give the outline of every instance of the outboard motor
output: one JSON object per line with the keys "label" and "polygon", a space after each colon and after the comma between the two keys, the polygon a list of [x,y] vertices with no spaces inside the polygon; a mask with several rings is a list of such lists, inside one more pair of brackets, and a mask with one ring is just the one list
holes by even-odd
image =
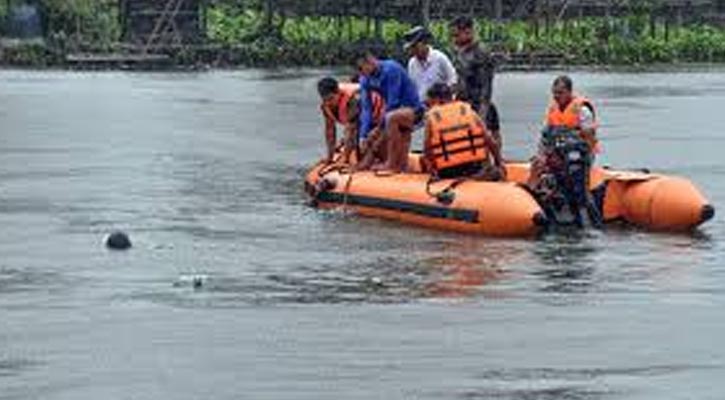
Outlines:
{"label": "outboard motor", "polygon": [[589,178],[592,161],[590,150],[588,145],[577,132],[570,129],[550,128],[542,132],[542,140],[541,145],[546,155],[546,165],[536,190],[539,200],[550,219],[561,225],[574,225],[578,227],[589,225],[600,227],[602,222],[600,213],[593,201],[589,192]]}

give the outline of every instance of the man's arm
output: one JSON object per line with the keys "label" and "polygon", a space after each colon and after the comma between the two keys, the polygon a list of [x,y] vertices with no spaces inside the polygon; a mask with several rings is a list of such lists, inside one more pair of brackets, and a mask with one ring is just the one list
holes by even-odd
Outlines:
{"label": "man's arm", "polygon": [[580,134],[584,140],[591,144],[596,143],[596,122],[593,110],[586,104],[582,106],[579,115],[579,124]]}
{"label": "man's arm", "polygon": [[369,131],[373,128],[373,107],[372,100],[367,78],[363,78],[360,84],[360,98],[359,105],[360,111],[360,129],[359,134],[361,139],[366,139]]}
{"label": "man's arm", "polygon": [[496,140],[490,132],[484,128],[482,121],[479,120],[477,123],[484,133],[484,138],[485,144],[489,153],[492,157],[495,166],[502,167],[502,162],[501,152]]}
{"label": "man's arm", "polygon": [[386,78],[385,91],[385,109],[387,113],[400,107],[401,87],[402,89],[404,69],[400,68],[391,69],[394,73],[388,73]]}
{"label": "man's arm", "polygon": [[458,81],[458,77],[455,68],[452,63],[448,56],[441,52],[441,58],[442,66],[445,76],[447,85],[452,88],[456,88]]}
{"label": "man's arm", "polygon": [[474,54],[473,65],[476,69],[476,77],[478,89],[477,98],[482,104],[487,105],[491,102],[492,94],[492,86],[493,76],[495,69],[495,64],[491,54],[479,44],[475,50]]}
{"label": "man's arm", "polygon": [[485,127],[482,120],[478,117],[476,124],[483,130],[484,136],[484,141],[490,157],[493,162],[493,166],[497,168],[499,172],[502,179],[505,179],[506,175],[506,170],[504,165],[502,156],[501,149],[497,140],[492,133],[489,132]]}
{"label": "man's arm", "polygon": [[327,155],[326,162],[330,163],[333,160],[335,151],[336,143],[336,129],[335,122],[333,118],[330,114],[330,110],[323,106],[322,105],[321,111],[325,120],[325,130],[324,134],[327,148]]}
{"label": "man's arm", "polygon": [[425,123],[425,128],[424,145],[423,147],[424,151],[423,155],[422,162],[423,171],[428,173],[432,172],[433,166],[432,160],[433,158],[433,152],[431,148],[431,129],[430,124]]}

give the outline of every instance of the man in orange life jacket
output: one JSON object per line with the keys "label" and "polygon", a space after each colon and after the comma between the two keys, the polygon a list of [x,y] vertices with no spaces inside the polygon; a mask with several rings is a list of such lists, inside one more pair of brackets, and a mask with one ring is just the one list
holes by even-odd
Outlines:
{"label": "man in orange life jacket", "polygon": [[454,101],[451,88],[447,85],[442,83],[436,83],[428,90],[428,102],[430,107],[425,116],[426,128],[424,147],[424,161],[425,168],[438,178],[445,179],[466,176],[486,180],[502,180],[505,176],[499,145],[494,138],[486,129],[482,120],[469,104],[462,101]]}
{"label": "man in orange life jacket", "polygon": [[[325,121],[325,136],[327,148],[327,163],[332,162],[336,148],[336,124],[342,125],[344,129],[343,143],[344,147],[343,157],[344,163],[349,163],[352,152],[357,151],[360,136],[366,137],[368,132],[361,133],[359,129],[360,123],[360,93],[358,84],[350,83],[341,83],[330,77],[325,77],[318,82],[318,92],[322,100],[320,108]],[[382,119],[383,105],[382,98],[375,92],[372,96],[373,110],[373,119],[376,125],[380,123]],[[357,160],[360,160],[359,153]]]}
{"label": "man in orange life jacket", "polygon": [[[573,82],[568,76],[562,75],[555,79],[552,86],[553,101],[549,105],[545,121],[545,129],[568,129],[576,131],[587,144],[593,161],[595,154],[600,153],[600,147],[597,137],[597,131],[598,123],[595,109],[591,101],[573,93]],[[543,146],[539,146],[539,151],[532,161],[532,166],[529,183],[532,187],[537,184],[541,175],[546,172],[550,162],[547,149]]]}

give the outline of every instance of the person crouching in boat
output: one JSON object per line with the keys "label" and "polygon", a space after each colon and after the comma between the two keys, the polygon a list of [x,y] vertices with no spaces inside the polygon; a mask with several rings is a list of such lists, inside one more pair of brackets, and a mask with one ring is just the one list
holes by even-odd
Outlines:
{"label": "person crouching in boat", "polygon": [[464,177],[471,177],[476,179],[496,181],[506,178],[502,162],[501,152],[497,142],[485,127],[480,117],[467,102],[453,100],[452,91],[448,85],[439,83],[432,86],[428,92],[428,103],[430,107],[425,116],[424,167],[434,176],[441,179]]}
{"label": "person crouching in boat", "polygon": [[[317,89],[322,101],[320,107],[321,112],[325,120],[325,135],[327,150],[326,164],[332,163],[335,155],[337,142],[336,125],[341,124],[344,130],[343,142],[343,162],[349,165],[352,152],[356,153],[356,160],[360,161],[360,155],[358,149],[359,137],[366,137],[369,132],[365,131],[361,136],[360,123],[360,89],[358,84],[352,83],[340,83],[332,77],[325,77],[318,82]],[[382,98],[376,93],[372,93],[372,120],[377,125],[382,121],[383,107]]]}
{"label": "person crouching in boat", "polygon": [[[368,154],[378,148],[385,148],[384,154],[385,162],[375,168],[398,172],[402,172],[406,170],[413,129],[422,120],[425,110],[415,86],[404,68],[394,60],[379,60],[369,52],[365,52],[356,58],[356,65],[361,76],[360,85],[361,118],[360,127],[360,132],[370,132],[374,126],[372,93],[377,93],[383,98],[385,105],[384,116],[377,132],[365,141],[362,149]],[[360,169],[371,166],[364,159]]]}
{"label": "person crouching in boat", "polygon": [[[563,129],[575,131],[587,144],[592,162],[601,149],[597,136],[598,121],[594,105],[590,100],[573,92],[573,83],[570,77],[563,75],[556,78],[552,85],[552,100],[548,108],[544,125],[544,132]],[[529,187],[536,188],[542,175],[546,173],[552,166],[551,150],[545,146],[542,139],[537,155],[532,159],[529,181]]]}

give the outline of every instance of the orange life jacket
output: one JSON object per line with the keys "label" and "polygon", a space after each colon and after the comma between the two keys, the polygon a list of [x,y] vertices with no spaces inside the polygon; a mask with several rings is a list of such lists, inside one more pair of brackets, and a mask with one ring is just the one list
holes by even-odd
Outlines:
{"label": "orange life jacket", "polygon": [[[595,109],[592,102],[586,98],[581,96],[575,95],[572,100],[562,112],[557,102],[552,101],[548,109],[545,124],[550,127],[561,127],[569,129],[580,129],[580,112],[583,107],[588,107],[592,112],[594,119],[594,128],[596,129],[598,125],[598,121]],[[601,148],[597,138],[586,138],[589,148],[596,153],[600,152]]]}
{"label": "orange life jacket", "polygon": [[488,156],[486,137],[486,130],[482,122],[470,105],[461,101],[455,101],[447,104],[434,106],[426,113],[426,120],[428,136],[426,142],[426,153],[434,171],[438,171],[466,164],[485,161]]}
{"label": "orange life jacket", "polygon": [[[324,106],[322,106],[324,113],[337,122],[344,125],[348,123],[349,110],[350,100],[359,95],[359,85],[352,83],[340,83],[339,85],[340,97],[334,111]],[[384,104],[381,96],[374,92],[371,93],[371,97],[373,108],[373,119],[376,124],[380,123],[382,119],[384,110]]]}

